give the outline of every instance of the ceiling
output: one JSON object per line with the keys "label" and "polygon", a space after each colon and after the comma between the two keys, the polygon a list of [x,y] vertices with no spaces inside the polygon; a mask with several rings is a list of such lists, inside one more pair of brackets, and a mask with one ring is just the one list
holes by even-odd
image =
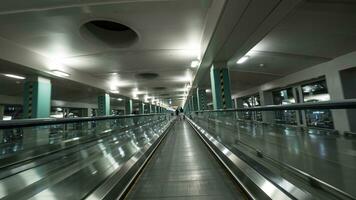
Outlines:
{"label": "ceiling", "polygon": [[[173,104],[181,105],[185,86],[192,81],[196,71],[190,67],[192,61],[197,60],[207,45],[202,42],[203,38],[212,33],[205,29],[213,25],[211,20],[207,20],[207,16],[217,18],[219,14],[209,14],[221,8],[211,7],[214,0],[113,0],[109,1],[97,0],[89,0],[25,1],[3,0],[0,12],[0,22],[3,26],[0,30],[0,38],[14,45],[48,59],[50,67],[37,68],[38,72],[55,69],[72,74],[69,69],[73,70],[80,75],[85,74],[101,83],[100,89],[108,91],[113,90],[119,90],[121,94],[131,97],[136,97],[144,101],[144,96],[153,97],[159,101],[171,99]],[[89,33],[84,24],[93,20],[107,20],[120,23],[132,29],[137,35],[137,39],[128,46],[115,46],[99,39]],[[139,73],[156,73],[155,78],[146,78]],[[109,40],[116,42],[122,40],[118,34]],[[156,88],[162,86],[166,88],[157,90]],[[96,86],[89,81],[90,86]]]}
{"label": "ceiling", "polygon": [[[230,69],[231,87],[233,95],[287,75],[321,63],[329,61],[337,57],[351,52],[356,50],[356,34],[354,25],[356,21],[356,1],[322,0],[306,0],[304,1],[281,1],[290,4],[294,3],[287,13],[287,7],[277,3],[273,5],[273,1],[266,1],[260,2],[252,1],[244,7],[243,14],[238,14],[238,10],[231,10],[229,17],[234,14],[239,17],[239,21],[229,26],[225,25],[217,28],[229,33],[229,37],[213,37],[211,43],[217,43],[207,49],[201,66],[198,72],[194,85],[197,87],[210,88],[209,69],[214,62],[225,62]],[[244,64],[237,64],[236,61],[246,55],[250,57]],[[270,13],[263,15],[259,9],[261,6],[266,13],[270,7]],[[256,25],[253,30],[249,30],[250,26]],[[222,44],[217,48],[217,44]],[[224,13],[228,13],[227,9]]]}
{"label": "ceiling", "polygon": [[[52,100],[59,100],[69,102],[81,102],[91,104],[97,104],[97,97],[102,94],[103,94],[103,90],[102,90],[72,81],[52,76],[48,78],[51,80],[52,90]],[[23,86],[24,80],[18,80],[3,76],[0,76],[0,85],[3,87],[0,87],[0,95],[14,96],[21,97],[23,94]],[[20,74],[28,78],[38,76],[42,76],[44,74],[32,69],[9,62],[0,59],[0,74]],[[120,98],[124,99],[124,97],[120,95],[115,95],[116,97],[112,99],[111,104],[114,106],[123,106],[123,102],[118,101],[117,99]]]}
{"label": "ceiling", "polygon": [[[113,98],[126,97],[139,99],[167,103],[172,100],[172,106],[182,105],[188,84],[194,87],[210,88],[209,69],[214,62],[225,62],[230,71],[232,95],[348,53],[356,50],[356,14],[356,5],[354,1],[318,0],[275,0],[263,1],[241,0],[83,0],[58,0],[54,1],[38,0],[3,0],[0,10],[0,38],[1,62],[0,73],[11,72],[28,76],[41,75],[52,79],[54,96],[61,100],[96,102],[96,95],[113,90],[119,90],[120,94],[110,93]],[[99,33],[91,30],[85,25],[92,20],[108,20],[120,23],[132,29],[133,35]],[[21,95],[22,86],[13,81],[0,76],[0,84],[14,84],[13,89],[1,88],[0,94]],[[66,78],[55,77],[46,73],[54,68],[71,74]],[[247,54],[250,60],[242,64],[236,64],[236,60]],[[198,59],[202,60],[199,68],[190,68],[191,62]]]}
{"label": "ceiling", "polygon": [[289,14],[259,42],[246,54],[251,57],[248,61],[240,65],[236,64],[237,57],[230,59],[228,64],[231,70],[232,84],[233,94],[255,87],[270,81],[318,64],[322,63],[356,50],[356,29],[355,25],[356,19],[356,2],[348,1],[329,1],[312,0],[301,3],[295,10]]}

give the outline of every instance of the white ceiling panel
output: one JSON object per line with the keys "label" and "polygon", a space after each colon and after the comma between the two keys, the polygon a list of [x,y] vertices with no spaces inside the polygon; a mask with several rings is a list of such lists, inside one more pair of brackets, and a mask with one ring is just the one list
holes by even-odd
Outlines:
{"label": "white ceiling panel", "polygon": [[[3,26],[0,30],[0,37],[18,46],[47,58],[60,68],[61,65],[89,74],[106,82],[110,82],[113,78],[109,73],[118,73],[116,79],[120,83],[118,89],[128,96],[133,88],[157,95],[163,93],[152,89],[164,85],[165,91],[171,97],[179,95],[174,91],[181,90],[190,80],[186,80],[186,72],[192,61],[197,59],[204,50],[201,43],[204,34],[210,35],[210,32],[205,32],[205,28],[210,21],[207,21],[207,16],[214,8],[210,7],[213,1],[209,0],[117,0],[65,0],[45,1],[3,0],[0,12],[0,22]],[[137,33],[139,39],[133,45],[123,48],[117,48],[98,40],[90,40],[83,35],[83,24],[93,20],[107,20],[116,22],[126,25]],[[159,76],[154,79],[143,79],[136,74],[148,72],[155,73]],[[195,71],[191,71],[189,77],[193,79]]]}

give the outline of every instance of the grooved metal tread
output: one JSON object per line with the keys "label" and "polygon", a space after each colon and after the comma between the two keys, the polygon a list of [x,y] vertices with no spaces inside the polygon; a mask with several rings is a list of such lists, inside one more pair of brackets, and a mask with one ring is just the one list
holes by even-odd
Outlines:
{"label": "grooved metal tread", "polygon": [[195,200],[202,199],[222,199],[226,200],[231,199],[246,199],[245,195],[241,191],[241,190],[226,173],[193,130],[187,122],[183,121],[178,121],[174,126],[158,149],[129,193],[126,198],[129,199],[191,199]]}

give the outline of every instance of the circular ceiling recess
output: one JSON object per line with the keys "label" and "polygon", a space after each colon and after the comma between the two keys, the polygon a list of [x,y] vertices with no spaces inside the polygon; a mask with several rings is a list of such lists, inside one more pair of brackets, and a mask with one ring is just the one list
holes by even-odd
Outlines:
{"label": "circular ceiling recess", "polygon": [[146,79],[150,79],[149,80],[157,78],[159,75],[156,73],[140,73],[136,75],[140,78]]}
{"label": "circular ceiling recess", "polygon": [[104,43],[109,46],[116,48],[125,48],[129,47],[135,43],[138,39],[138,34],[133,30],[129,27],[123,24],[112,21],[106,20],[93,20],[83,24],[80,29],[81,34],[84,38],[93,42],[99,42]]}
{"label": "circular ceiling recess", "polygon": [[167,88],[165,87],[157,86],[159,87],[155,87],[152,89],[157,90],[165,90]]}

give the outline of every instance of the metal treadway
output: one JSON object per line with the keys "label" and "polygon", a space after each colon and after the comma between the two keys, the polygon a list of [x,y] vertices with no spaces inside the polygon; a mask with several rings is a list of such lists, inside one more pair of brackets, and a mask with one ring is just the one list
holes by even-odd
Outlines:
{"label": "metal treadway", "polygon": [[215,199],[248,199],[239,187],[229,176],[223,168],[213,156],[201,140],[196,134],[192,128],[187,122],[178,120],[156,152],[139,177],[127,195],[126,199]]}

